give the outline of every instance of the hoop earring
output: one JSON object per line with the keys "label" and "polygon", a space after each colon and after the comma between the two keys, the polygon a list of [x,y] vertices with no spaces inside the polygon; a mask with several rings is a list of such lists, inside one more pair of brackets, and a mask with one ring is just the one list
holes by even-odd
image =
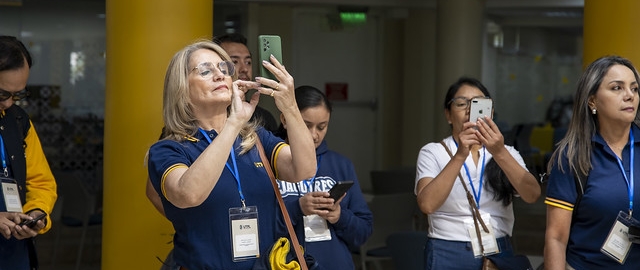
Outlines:
{"label": "hoop earring", "polygon": [[592,110],[592,114],[595,115],[596,115],[596,108],[593,108]]}

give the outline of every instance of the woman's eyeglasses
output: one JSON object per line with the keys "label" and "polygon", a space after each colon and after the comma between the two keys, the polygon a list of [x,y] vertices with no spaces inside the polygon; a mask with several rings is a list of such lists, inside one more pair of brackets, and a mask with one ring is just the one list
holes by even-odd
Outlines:
{"label": "woman's eyeglasses", "polygon": [[22,90],[15,93],[0,89],[0,101],[4,101],[10,99],[11,97],[13,101],[18,101],[23,99],[29,96],[29,92],[25,89]]}
{"label": "woman's eyeglasses", "polygon": [[209,79],[213,77],[216,68],[223,74],[226,76],[233,76],[235,73],[235,67],[233,63],[229,61],[223,61],[216,64],[210,63],[212,62],[208,62],[200,63],[190,71],[192,72],[197,69],[200,76],[204,79]]}
{"label": "woman's eyeglasses", "polygon": [[466,110],[468,109],[472,99],[488,99],[488,97],[484,96],[477,96],[470,99],[469,99],[465,97],[457,97],[452,99],[448,102],[449,106],[453,105],[453,109],[460,110]]}

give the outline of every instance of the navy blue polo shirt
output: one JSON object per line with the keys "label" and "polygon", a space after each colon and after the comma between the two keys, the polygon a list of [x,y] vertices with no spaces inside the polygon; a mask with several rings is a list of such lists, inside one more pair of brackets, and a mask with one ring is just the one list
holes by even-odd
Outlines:
{"label": "navy blue polo shirt", "polygon": [[[150,148],[148,167],[151,182],[161,198],[167,218],[171,221],[175,229],[174,242],[174,258],[177,264],[190,269],[251,269],[255,259],[234,263],[230,233],[229,209],[242,206],[236,180],[228,168],[224,169],[216,185],[202,205],[183,209],[177,208],[164,197],[161,187],[162,178],[165,172],[177,164],[191,165],[210,143],[198,131],[192,139],[179,142],[168,140],[160,140]],[[241,182],[242,191],[245,197],[247,206],[258,206],[258,229],[260,255],[265,256],[276,239],[275,231],[277,203],[272,185],[265,169],[262,165],[258,150],[255,146],[247,153],[239,155],[241,139],[239,136],[234,143],[237,164]],[[285,145],[283,141],[262,128],[257,131],[267,156],[272,164],[277,155],[278,150]],[[207,131],[213,140],[218,134],[214,131]],[[219,154],[229,156],[230,152]],[[231,158],[227,163],[232,164]]]}
{"label": "navy blue polo shirt", "polygon": [[[584,194],[576,209],[573,209],[577,199],[577,192],[573,173],[569,168],[566,156],[562,158],[564,173],[559,168],[557,163],[553,165],[548,182],[546,204],[572,211],[576,211],[567,244],[566,259],[569,264],[576,269],[640,269],[640,247],[633,243],[624,266],[605,255],[600,251],[620,211],[628,213],[629,205],[628,186],[617,161],[617,157],[607,145],[599,133],[592,137],[592,148],[591,159],[592,169],[587,178]],[[634,137],[635,164],[634,169],[634,210],[633,217],[639,220],[640,175],[640,130],[636,125],[632,125],[632,130]],[[622,162],[626,175],[630,178],[630,148],[627,143],[622,153]]]}

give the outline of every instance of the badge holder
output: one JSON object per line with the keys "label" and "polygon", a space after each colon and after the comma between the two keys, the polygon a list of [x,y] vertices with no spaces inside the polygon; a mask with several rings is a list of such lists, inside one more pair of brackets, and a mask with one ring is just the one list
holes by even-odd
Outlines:
{"label": "badge holder", "polygon": [[10,212],[16,212],[23,213],[22,206],[17,181],[13,179],[4,177],[0,177],[1,182],[2,186],[2,192],[7,211]]}
{"label": "badge holder", "polygon": [[233,261],[236,262],[255,258],[259,257],[258,213],[257,206],[249,206],[245,207],[229,208],[229,215],[233,255]]}
{"label": "badge holder", "polygon": [[601,248],[601,252],[621,264],[623,265],[629,253],[632,243],[629,236],[629,227],[636,227],[640,226],[640,222],[630,216],[625,211],[620,211],[604,243]]}
{"label": "badge holder", "polygon": [[305,241],[310,242],[327,241],[332,239],[330,231],[327,224],[326,220],[318,215],[315,214],[311,215],[303,216],[305,235]]}
{"label": "badge holder", "polygon": [[[483,221],[490,221],[486,222],[488,230],[488,232],[482,229],[477,227],[474,220],[471,218],[466,219],[464,222],[469,234],[471,241],[474,257],[479,258],[483,256],[488,256],[494,254],[500,253],[496,238],[494,234],[493,229],[491,225],[491,216],[487,213],[483,213],[481,216]],[[480,233],[480,237],[478,237],[478,232]]]}

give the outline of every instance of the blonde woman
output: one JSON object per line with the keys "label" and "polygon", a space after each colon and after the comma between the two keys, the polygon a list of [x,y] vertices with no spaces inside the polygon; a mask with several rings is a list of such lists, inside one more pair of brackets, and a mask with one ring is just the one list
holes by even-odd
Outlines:
{"label": "blonde woman", "polygon": [[[259,139],[269,160],[280,179],[296,182],[313,176],[316,168],[314,145],[295,102],[293,78],[275,58],[261,63],[276,76],[277,80],[257,77],[255,82],[238,80],[234,82],[235,68],[230,58],[222,48],[210,41],[200,41],[187,46],[175,54],[169,65],[165,79],[163,103],[163,114],[166,136],[150,148],[148,170],[153,187],[160,196],[166,216],[173,224],[175,231],[173,256],[177,269],[251,269],[256,258],[267,254],[276,237],[274,225],[278,210],[274,193],[268,176],[260,158],[255,142]],[[275,104],[290,124],[293,132],[288,144],[279,138],[249,121],[261,94],[265,94],[275,99]],[[248,102],[243,100],[247,89],[258,89]]]}

